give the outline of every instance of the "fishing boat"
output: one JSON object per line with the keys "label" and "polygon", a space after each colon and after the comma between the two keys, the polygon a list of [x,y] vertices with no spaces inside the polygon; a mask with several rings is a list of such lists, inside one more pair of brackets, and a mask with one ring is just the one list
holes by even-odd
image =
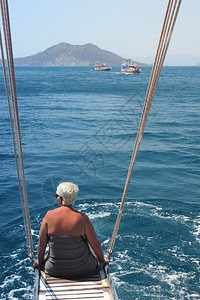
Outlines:
{"label": "fishing boat", "polygon": [[[9,114],[11,126],[13,142],[17,173],[19,184],[19,192],[21,200],[23,218],[28,251],[28,255],[33,263],[35,259],[30,219],[24,168],[20,128],[15,77],[11,35],[9,19],[9,13],[7,0],[1,0],[2,20],[4,31],[5,46],[7,55],[7,64],[9,80],[7,80],[5,59],[3,51],[1,35],[0,36],[1,43],[2,61],[8,105]],[[107,265],[89,277],[79,278],[71,280],[67,278],[57,278],[49,276],[39,269],[35,269],[34,300],[66,299],[90,299],[118,300],[113,282]],[[121,203],[107,254],[108,259],[113,252],[114,247],[124,206],[130,180],[137,155],[144,131],[159,78],[173,30],[176,19],[181,2],[180,0],[177,6],[175,0],[174,9],[171,9],[171,4],[167,9],[165,21],[163,27],[157,52],[151,74],[139,125],[137,134],[123,193]],[[134,73],[139,71],[129,65],[128,69],[132,70],[124,73]],[[108,70],[103,63],[103,69],[101,64],[100,70]],[[130,299],[134,299],[133,295]],[[165,42],[167,40],[167,47]],[[11,100],[10,102],[10,93],[11,95]]]}
{"label": "fishing boat", "polygon": [[140,73],[141,71],[141,70],[137,65],[136,63],[133,63],[131,59],[124,59],[122,65],[121,72],[124,73],[129,73],[127,74],[136,73]]}
{"label": "fishing boat", "polygon": [[96,62],[94,66],[94,70],[97,71],[109,71],[113,68],[112,67],[108,67],[105,63],[102,63]]}

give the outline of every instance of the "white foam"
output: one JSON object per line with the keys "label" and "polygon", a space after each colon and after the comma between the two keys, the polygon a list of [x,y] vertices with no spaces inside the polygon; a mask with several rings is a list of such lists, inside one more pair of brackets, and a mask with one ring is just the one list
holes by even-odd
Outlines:
{"label": "white foam", "polygon": [[[23,279],[27,279],[15,274],[11,274],[13,275],[8,276],[4,279],[3,283],[0,287],[2,291],[2,298],[0,299],[7,299],[18,300],[19,298],[19,297],[14,295],[17,293],[21,293],[22,295],[20,299],[32,299],[33,297],[33,288],[30,284],[28,287],[26,281],[23,281]],[[24,269],[24,266],[20,266],[22,267],[17,268],[17,269],[20,274],[20,269]],[[20,288],[14,288],[12,287],[17,287],[15,286],[20,286]],[[33,269],[31,268],[30,267],[31,271],[29,272],[33,272]],[[3,289],[4,291],[8,291],[8,293],[6,292],[4,294]]]}
{"label": "white foam", "polygon": [[[190,261],[196,264],[200,267],[200,262],[198,259],[194,258],[190,258]],[[199,267],[199,272],[200,270],[200,269]]]}
{"label": "white foam", "polygon": [[[163,211],[162,207],[156,206],[151,204],[140,202],[135,202],[135,205],[138,207],[146,207],[151,209],[148,212],[149,215],[152,216],[165,220],[172,220],[178,222],[180,222],[184,224],[193,221],[188,216],[172,214],[165,214],[161,211]],[[197,230],[197,235],[199,235],[200,233],[200,223],[199,221],[199,226]]]}
{"label": "white foam", "polygon": [[38,237],[39,235],[39,234],[38,230],[35,230],[31,229],[32,236],[34,236]]}
{"label": "white foam", "polygon": [[195,299],[200,299],[200,294],[191,294],[190,297],[192,297],[189,299],[193,299],[192,298]]}
{"label": "white foam", "polygon": [[196,238],[196,241],[200,242],[200,217],[199,215],[196,219],[195,221],[194,219],[194,228],[195,232],[194,230],[193,234]]}
{"label": "white foam", "polygon": [[112,214],[109,212],[100,212],[96,214],[88,214],[89,218],[91,219],[104,218],[109,216]]}
{"label": "white foam", "polygon": [[12,253],[14,254],[10,254],[10,256],[13,260],[14,259],[18,257],[18,253]]}
{"label": "white foam", "polygon": [[[161,211],[161,213],[159,212],[163,209],[161,209],[158,207],[153,207],[155,208],[151,211],[153,212],[149,212],[149,215],[156,217],[160,219],[167,220],[172,220],[177,222],[181,222],[183,224],[190,222],[192,220],[188,217],[183,215],[169,214],[171,215],[167,214],[163,214]],[[151,208],[153,208],[152,206]]]}
{"label": "white foam", "polygon": [[155,264],[149,265],[145,273],[150,273],[152,278],[155,278],[161,281],[166,283],[170,286],[171,290],[171,292],[177,291],[178,286],[188,278],[192,279],[195,276],[192,272],[190,273],[174,271],[169,273],[167,273],[168,271],[166,267],[167,266],[156,265],[156,262]]}
{"label": "white foam", "polygon": [[145,206],[143,207],[148,207],[158,210],[162,210],[162,207],[160,207],[150,204],[136,201],[135,204],[136,206],[140,207]]}
{"label": "white foam", "polygon": [[[144,297],[148,297],[156,299],[160,299],[160,295],[162,295],[163,291],[162,283],[166,283],[168,287],[167,289],[170,294],[170,299],[200,299],[198,294],[195,290],[191,295],[184,283],[186,283],[188,279],[192,280],[195,276],[195,272],[189,272],[173,271],[169,270],[167,266],[163,265],[159,265],[153,261],[147,265],[146,264],[142,265],[139,261],[133,261],[130,265],[128,261],[129,268],[122,268],[123,264],[120,259],[123,258],[123,254],[120,256],[118,252],[117,258],[119,259],[118,264],[115,260],[117,270],[111,274],[115,281],[116,289],[121,288],[121,293],[124,287],[126,287],[126,293],[129,288],[132,293],[140,294]],[[138,274],[142,273],[147,276],[158,281],[157,285],[154,284],[146,286],[143,285],[141,286],[136,283],[132,282],[127,282],[123,280],[123,276],[134,274]],[[196,297],[198,298],[191,298]]]}
{"label": "white foam", "polygon": [[6,278],[1,286],[1,288],[4,288],[10,285],[13,285],[14,281],[19,280],[21,280],[21,276],[16,275],[12,275]]}
{"label": "white foam", "polygon": [[170,251],[172,255],[180,261],[185,262],[187,262],[189,259],[189,255],[185,255],[181,250],[179,247],[175,246],[175,247],[172,248],[174,249],[168,249],[169,253]]}
{"label": "white foam", "polygon": [[109,243],[110,241],[110,239],[106,239],[105,242],[104,240],[102,244],[105,245]]}
{"label": "white foam", "polygon": [[28,286],[28,287],[21,288],[12,290],[8,293],[8,299],[17,300],[20,298],[16,298],[14,294],[17,292],[28,292],[29,290],[30,294],[26,293],[24,293],[23,298],[27,300],[28,299],[32,299],[32,287]]}
{"label": "white foam", "polygon": [[113,281],[116,288],[118,288],[122,285],[126,285],[127,283],[119,279],[116,275],[116,273],[111,273],[111,276]]}

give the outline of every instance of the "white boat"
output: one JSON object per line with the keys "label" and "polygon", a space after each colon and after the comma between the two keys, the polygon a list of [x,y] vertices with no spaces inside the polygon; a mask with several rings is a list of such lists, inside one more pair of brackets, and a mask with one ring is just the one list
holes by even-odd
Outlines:
{"label": "white boat", "polygon": [[108,66],[104,63],[102,63],[96,62],[94,66],[94,70],[97,71],[109,71],[113,68],[111,67],[106,67]]}
{"label": "white boat", "polygon": [[73,280],[63,279],[52,277],[48,275],[41,271],[35,270],[34,300],[39,300],[62,299],[81,299],[85,300],[87,299],[118,300],[118,298],[107,267],[105,269],[101,269],[98,273],[92,276],[81,279]]}
{"label": "white boat", "polygon": [[140,73],[141,71],[140,67],[139,69],[136,63],[133,63],[131,59],[124,59],[122,65],[121,72],[124,73]]}

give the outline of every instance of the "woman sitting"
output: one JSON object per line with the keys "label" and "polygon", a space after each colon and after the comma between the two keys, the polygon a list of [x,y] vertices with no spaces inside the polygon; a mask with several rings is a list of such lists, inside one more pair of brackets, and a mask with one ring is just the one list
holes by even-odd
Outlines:
{"label": "woman sitting", "polygon": [[[68,278],[92,275],[98,267],[99,263],[109,263],[104,258],[102,247],[100,242],[96,234],[93,226],[88,216],[74,209],[73,206],[76,200],[78,190],[78,186],[69,182],[63,182],[57,187],[56,196],[58,202],[59,208],[48,211],[42,222],[39,235],[38,256],[38,261],[33,264],[34,268],[41,268],[48,274],[55,277]],[[49,252],[46,258],[44,260],[44,256],[47,243],[49,243]],[[90,249],[90,245],[94,253],[94,255]]]}

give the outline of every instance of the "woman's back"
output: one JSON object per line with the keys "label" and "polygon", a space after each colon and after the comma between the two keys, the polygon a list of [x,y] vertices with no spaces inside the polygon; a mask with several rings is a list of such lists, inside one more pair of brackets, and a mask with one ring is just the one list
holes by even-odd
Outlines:
{"label": "woman's back", "polygon": [[46,220],[48,228],[48,234],[51,235],[63,235],[80,236],[85,235],[85,215],[71,208],[64,206],[63,206],[56,209],[49,211],[46,215]]}
{"label": "woman's back", "polygon": [[[105,262],[102,246],[97,236],[92,223],[87,215],[74,210],[73,206],[75,202],[78,190],[78,186],[69,182],[62,182],[57,188],[56,195],[55,195],[58,201],[59,208],[48,211],[43,220],[40,227],[38,250],[38,262],[34,262],[34,267],[44,267],[45,271],[50,275],[57,276],[68,276],[68,275],[78,271],[79,276],[82,275],[88,274],[92,271],[94,271],[97,265],[97,260],[103,263]],[[50,251],[48,257],[44,259],[45,250],[48,242],[49,242]],[[90,250],[89,245],[90,245],[96,256],[96,258]],[[76,267],[77,261],[80,268]],[[69,254],[74,256],[70,258]],[[85,235],[85,239],[81,238]],[[73,250],[69,247],[73,246]]]}

